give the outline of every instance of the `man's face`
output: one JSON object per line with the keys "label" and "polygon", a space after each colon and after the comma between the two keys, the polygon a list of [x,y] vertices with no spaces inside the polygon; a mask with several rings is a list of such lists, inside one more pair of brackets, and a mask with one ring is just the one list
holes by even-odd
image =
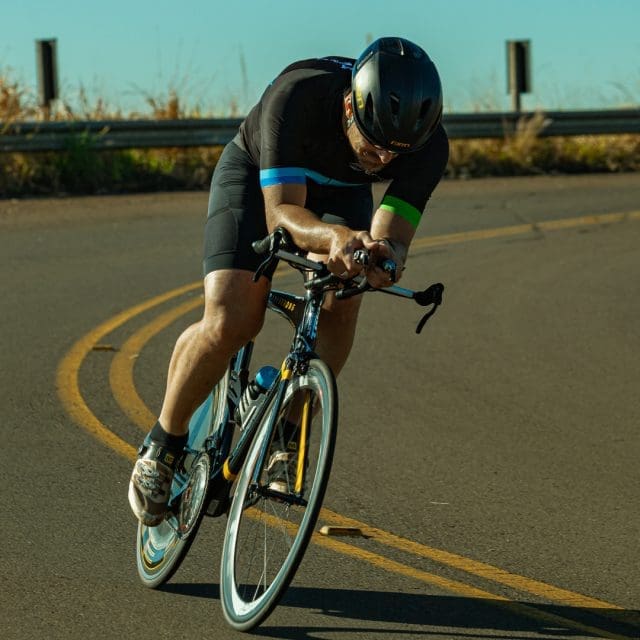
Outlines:
{"label": "man's face", "polygon": [[352,122],[346,129],[346,134],[357,161],[361,168],[369,172],[376,172],[382,169],[398,155],[398,154],[370,143],[359,130],[356,124],[352,119],[351,100],[349,95],[345,100],[345,113],[347,116],[347,120]]}

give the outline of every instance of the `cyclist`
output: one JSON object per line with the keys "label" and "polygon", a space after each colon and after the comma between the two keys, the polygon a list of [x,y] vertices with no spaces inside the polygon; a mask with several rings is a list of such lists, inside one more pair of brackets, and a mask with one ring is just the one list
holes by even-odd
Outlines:
{"label": "cyclist", "polygon": [[[205,306],[203,318],[185,330],[177,341],[169,367],[166,391],[160,416],[136,462],[129,486],[129,502],[136,517],[149,526],[160,524],[166,511],[174,468],[187,441],[189,418],[227,369],[230,357],[262,328],[271,281],[265,275],[256,284],[251,279],[262,258],[254,253],[250,245],[280,225],[288,230],[296,245],[316,260],[324,260],[332,273],[348,279],[363,270],[354,260],[354,250],[366,247],[373,256],[365,275],[375,288],[391,285],[388,274],[372,264],[378,258],[394,259],[401,274],[422,211],[444,172],[448,158],[448,139],[441,124],[442,90],[437,68],[422,48],[400,37],[376,39],[356,60],[340,57],[303,60],[290,65],[271,83],[223,152],[213,174],[204,241]],[[323,312],[317,351],[337,375],[342,368],[353,344],[360,297],[339,301],[328,295]],[[388,183],[382,202],[374,213],[371,185],[376,182]]]}

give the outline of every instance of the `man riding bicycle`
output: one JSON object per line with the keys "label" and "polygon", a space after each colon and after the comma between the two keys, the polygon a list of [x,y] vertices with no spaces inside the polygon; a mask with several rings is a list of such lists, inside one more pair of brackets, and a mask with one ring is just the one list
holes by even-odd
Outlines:
{"label": "man riding bicycle", "polygon": [[[312,259],[325,261],[332,274],[348,279],[364,270],[354,259],[354,251],[367,248],[372,258],[365,274],[372,287],[390,286],[390,276],[375,264],[386,257],[394,261],[400,275],[423,209],[442,176],[448,159],[448,140],[442,125],[442,88],[435,65],[420,47],[402,38],[391,37],[375,40],[356,60],[339,57],[304,60],[288,66],[268,87],[221,155],[212,179],[204,241],[205,306],[203,319],[187,328],[178,339],[172,355],[161,413],[134,467],[129,488],[129,502],[136,517],[149,527],[161,523],[166,511],[174,469],[187,442],[189,419],[227,369],[230,358],[262,329],[271,279],[267,274],[254,283],[252,277],[261,260],[250,245],[278,227],[285,227],[298,247]],[[331,294],[325,301],[317,351],[337,376],[345,363],[354,339],[360,297],[337,301]],[[389,183],[380,206],[373,212],[372,186],[376,182]]]}

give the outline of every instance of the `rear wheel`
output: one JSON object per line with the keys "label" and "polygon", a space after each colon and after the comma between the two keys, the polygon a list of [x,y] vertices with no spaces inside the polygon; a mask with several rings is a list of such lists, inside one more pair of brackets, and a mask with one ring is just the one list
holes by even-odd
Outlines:
{"label": "rear wheel", "polygon": [[204,450],[206,439],[213,434],[226,420],[227,404],[226,400],[229,376],[228,372],[215,387],[207,399],[194,414],[190,422],[187,452],[184,462],[176,472],[171,488],[172,499],[181,493],[180,501],[175,511],[156,527],[150,527],[139,523],[136,542],[137,569],[142,582],[150,588],[156,588],[168,580],[180,566],[194,539],[203,517],[210,474],[210,463],[209,456]]}
{"label": "rear wheel", "polygon": [[[337,424],[337,394],[334,375],[322,361],[311,360],[307,374],[294,376],[290,382],[282,405],[268,410],[239,476],[229,516],[221,563],[221,601],[225,617],[232,627],[245,631],[254,627],[269,615],[293,577],[311,537],[325,493],[333,456]],[[275,429],[269,429],[270,419],[275,414]],[[261,465],[261,454],[263,450],[269,451]]]}

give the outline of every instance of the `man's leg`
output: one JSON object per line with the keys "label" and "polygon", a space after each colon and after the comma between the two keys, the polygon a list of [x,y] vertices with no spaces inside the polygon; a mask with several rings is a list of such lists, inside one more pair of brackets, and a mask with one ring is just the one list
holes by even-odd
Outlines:
{"label": "man's leg", "polygon": [[323,307],[319,327],[318,343],[316,350],[318,354],[330,367],[336,376],[340,373],[350,353],[354,340],[361,300],[361,296],[338,301],[332,292],[326,297]]}
{"label": "man's leg", "polygon": [[[316,351],[321,358],[329,365],[335,376],[339,375],[350,353],[353,344],[361,301],[361,295],[343,300],[337,300],[332,292],[325,297],[319,325],[318,341]],[[326,262],[328,256],[309,252],[307,257],[311,260]]]}
{"label": "man's leg", "polygon": [[166,391],[159,422],[151,429],[149,446],[135,465],[129,487],[129,502],[134,513],[140,521],[149,526],[154,526],[163,521],[166,510],[175,464],[187,440],[188,423],[193,412],[204,400],[214,384],[222,377],[232,355],[259,332],[263,323],[270,283],[264,277],[257,283],[252,282],[253,272],[240,270],[221,270],[212,272],[205,277],[205,308],[202,320],[189,327],[178,339],[170,364]]}
{"label": "man's leg", "polygon": [[239,348],[255,337],[262,327],[270,284],[264,277],[257,284],[252,281],[253,273],[241,270],[223,270],[209,273],[205,280],[205,308],[202,320],[188,328],[177,341],[169,368],[167,387],[159,420],[163,428],[170,434],[179,435],[187,433],[189,420],[194,411],[204,400],[214,384],[222,377],[230,359]]}

